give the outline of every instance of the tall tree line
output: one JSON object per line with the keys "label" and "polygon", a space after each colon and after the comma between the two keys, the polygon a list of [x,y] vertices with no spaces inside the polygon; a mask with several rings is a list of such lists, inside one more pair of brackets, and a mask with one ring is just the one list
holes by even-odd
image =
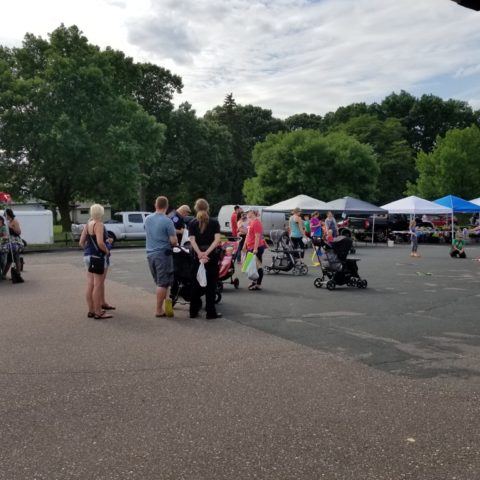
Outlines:
{"label": "tall tree line", "polygon": [[[18,196],[42,198],[60,210],[64,228],[69,229],[69,208],[72,203],[86,199],[109,202],[116,208],[148,208],[159,193],[167,194],[173,204],[188,203],[201,195],[210,199],[214,212],[224,203],[250,202],[268,204],[299,193],[307,193],[327,201],[346,194],[381,203],[399,198],[408,191],[430,196],[435,194],[471,192],[476,188],[461,189],[460,169],[464,177],[480,170],[475,152],[480,115],[465,102],[427,95],[417,98],[406,92],[392,93],[380,103],[347,105],[323,116],[310,113],[299,113],[283,120],[274,117],[271,111],[257,106],[237,104],[232,93],[228,94],[223,103],[199,117],[187,102],[174,108],[174,97],[183,90],[181,77],[157,65],[135,62],[121,52],[109,48],[102,50],[91,44],[78,28],[61,26],[44,39],[27,33],[21,48],[0,47],[0,187]],[[447,168],[447,157],[462,163],[463,169]]]}

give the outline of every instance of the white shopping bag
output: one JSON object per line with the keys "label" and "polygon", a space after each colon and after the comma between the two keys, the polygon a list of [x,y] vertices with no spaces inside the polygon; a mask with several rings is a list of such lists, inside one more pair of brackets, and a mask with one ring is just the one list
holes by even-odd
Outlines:
{"label": "white shopping bag", "polygon": [[185,227],[183,231],[182,237],[181,239],[180,246],[182,246],[186,243],[189,242],[189,233],[187,228]]}
{"label": "white shopping bag", "polygon": [[257,263],[254,259],[252,262],[251,260],[247,268],[247,276],[251,281],[255,281],[258,280],[259,276],[257,268]]}
{"label": "white shopping bag", "polygon": [[206,287],[207,285],[207,280],[206,271],[205,267],[203,263],[200,263],[197,273],[197,275],[196,277],[198,282],[201,287]]}

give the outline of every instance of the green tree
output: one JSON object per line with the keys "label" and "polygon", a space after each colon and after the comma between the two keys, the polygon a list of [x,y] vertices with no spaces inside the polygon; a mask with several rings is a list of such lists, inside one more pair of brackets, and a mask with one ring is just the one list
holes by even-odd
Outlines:
{"label": "green tree", "polygon": [[324,126],[323,119],[320,115],[312,114],[302,113],[293,115],[285,119],[284,123],[287,131],[292,131],[305,129],[309,129],[323,131],[325,130]]}
{"label": "green tree", "polygon": [[209,200],[212,211],[216,211],[220,205],[231,201],[231,193],[237,180],[235,174],[232,150],[232,138],[227,128],[212,121],[198,118],[195,112],[188,103],[183,103],[171,115],[162,157],[162,168],[157,171],[153,183],[157,189],[149,191],[152,199],[161,192],[167,195],[173,205],[192,202],[195,198],[204,197]]}
{"label": "green tree", "polygon": [[407,182],[412,182],[416,179],[415,162],[413,152],[405,139],[406,135],[406,128],[402,126],[400,120],[396,118],[388,118],[381,120],[374,115],[364,114],[350,119],[345,123],[336,126],[335,131],[342,131],[353,136],[362,143],[370,145],[375,152],[379,168],[378,183],[378,188],[375,198],[377,203],[384,204],[402,197],[407,187]]}
{"label": "green tree", "polygon": [[264,109],[256,106],[248,105],[245,106],[239,105],[238,106],[231,93],[226,96],[224,104],[216,107],[205,114],[204,118],[210,121],[226,127],[230,133],[231,139],[232,150],[234,161],[234,173],[236,180],[232,188],[229,202],[239,203],[242,198],[242,191],[243,181],[247,178],[253,175],[254,171],[252,161],[252,151],[256,143],[264,140],[268,134],[278,132],[284,129],[284,125],[282,121],[273,117],[271,110]]}
{"label": "green tree", "polygon": [[335,128],[336,125],[342,124],[354,117],[370,113],[370,108],[367,104],[363,103],[354,103],[347,106],[343,106],[338,108],[335,112],[330,112],[325,115],[323,119],[323,122],[325,130]]}
{"label": "green tree", "polygon": [[67,28],[62,25],[50,35],[49,41],[27,34],[21,48],[9,50],[3,48],[0,55],[0,147],[4,154],[2,167],[19,191],[42,198],[57,206],[60,212],[64,229],[70,229],[69,207],[72,201],[79,198],[96,198],[100,201],[115,201],[127,206],[137,202],[145,183],[146,173],[146,160],[162,147],[163,127],[139,105],[119,78],[133,82],[138,74],[131,60],[110,50],[103,52],[89,43],[76,26]]}
{"label": "green tree", "polygon": [[392,117],[398,117],[407,130],[407,140],[412,148],[417,152],[421,151],[430,152],[434,147],[438,136],[444,136],[447,131],[453,128],[466,128],[479,120],[467,102],[451,99],[445,101],[436,95],[423,95],[418,99],[402,90],[399,95],[394,93],[384,99],[377,111],[381,119]]}
{"label": "green tree", "polygon": [[418,173],[418,178],[416,184],[409,187],[409,193],[432,199],[451,194],[468,199],[478,197],[478,187],[480,183],[480,128],[474,125],[464,129],[453,129],[447,132],[444,138],[438,137],[433,151],[429,153],[421,152],[417,155],[416,166]]}
{"label": "green tree", "polygon": [[340,196],[351,195],[370,201],[375,194],[379,169],[372,148],[341,132],[324,135],[317,131],[309,130],[301,130],[293,132],[268,135],[266,141],[256,144],[253,154],[256,176],[245,181],[244,192],[248,202],[267,205],[301,193],[329,201]]}

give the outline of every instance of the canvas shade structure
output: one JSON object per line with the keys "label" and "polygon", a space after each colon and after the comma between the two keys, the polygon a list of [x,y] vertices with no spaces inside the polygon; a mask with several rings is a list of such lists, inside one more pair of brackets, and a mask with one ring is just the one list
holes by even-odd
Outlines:
{"label": "canvas shade structure", "polygon": [[334,212],[344,212],[348,214],[359,214],[357,215],[366,214],[379,214],[379,215],[388,213],[384,209],[372,204],[349,196],[346,196],[341,198],[327,202],[328,209]]}
{"label": "canvas shade structure", "polygon": [[290,212],[295,208],[300,208],[302,212],[325,211],[329,210],[327,203],[309,196],[301,194],[291,198],[275,204],[268,207],[264,208],[265,211]]}
{"label": "canvas shade structure", "polygon": [[470,203],[473,203],[480,206],[480,197],[478,197],[478,198],[470,200]]}
{"label": "canvas shade structure", "polygon": [[374,243],[375,223],[375,215],[380,215],[388,213],[387,211],[373,204],[348,196],[327,202],[330,211],[335,212],[343,212],[348,215],[373,215],[372,232],[372,244]]}
{"label": "canvas shade structure", "polygon": [[451,209],[429,201],[416,196],[411,196],[380,206],[385,210],[387,210],[389,214],[408,214],[412,216],[420,214],[443,215],[451,213]]}
{"label": "canvas shade structure", "polygon": [[451,219],[452,243],[454,238],[454,221],[453,219],[454,213],[472,213],[480,211],[480,206],[472,202],[467,201],[461,198],[451,195],[449,195],[436,200],[433,202],[450,209]]}

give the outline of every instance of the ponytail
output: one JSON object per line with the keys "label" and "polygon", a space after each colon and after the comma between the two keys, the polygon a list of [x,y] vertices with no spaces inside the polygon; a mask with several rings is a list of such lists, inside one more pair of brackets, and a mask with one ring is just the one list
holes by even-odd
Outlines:
{"label": "ponytail", "polygon": [[199,224],[200,232],[203,233],[207,227],[209,222],[209,205],[207,201],[203,199],[198,199],[195,204],[195,209],[197,213],[196,218]]}
{"label": "ponytail", "polygon": [[202,210],[197,213],[196,217],[199,224],[200,232],[204,234],[205,229],[206,229],[209,222],[209,216],[207,211]]}

